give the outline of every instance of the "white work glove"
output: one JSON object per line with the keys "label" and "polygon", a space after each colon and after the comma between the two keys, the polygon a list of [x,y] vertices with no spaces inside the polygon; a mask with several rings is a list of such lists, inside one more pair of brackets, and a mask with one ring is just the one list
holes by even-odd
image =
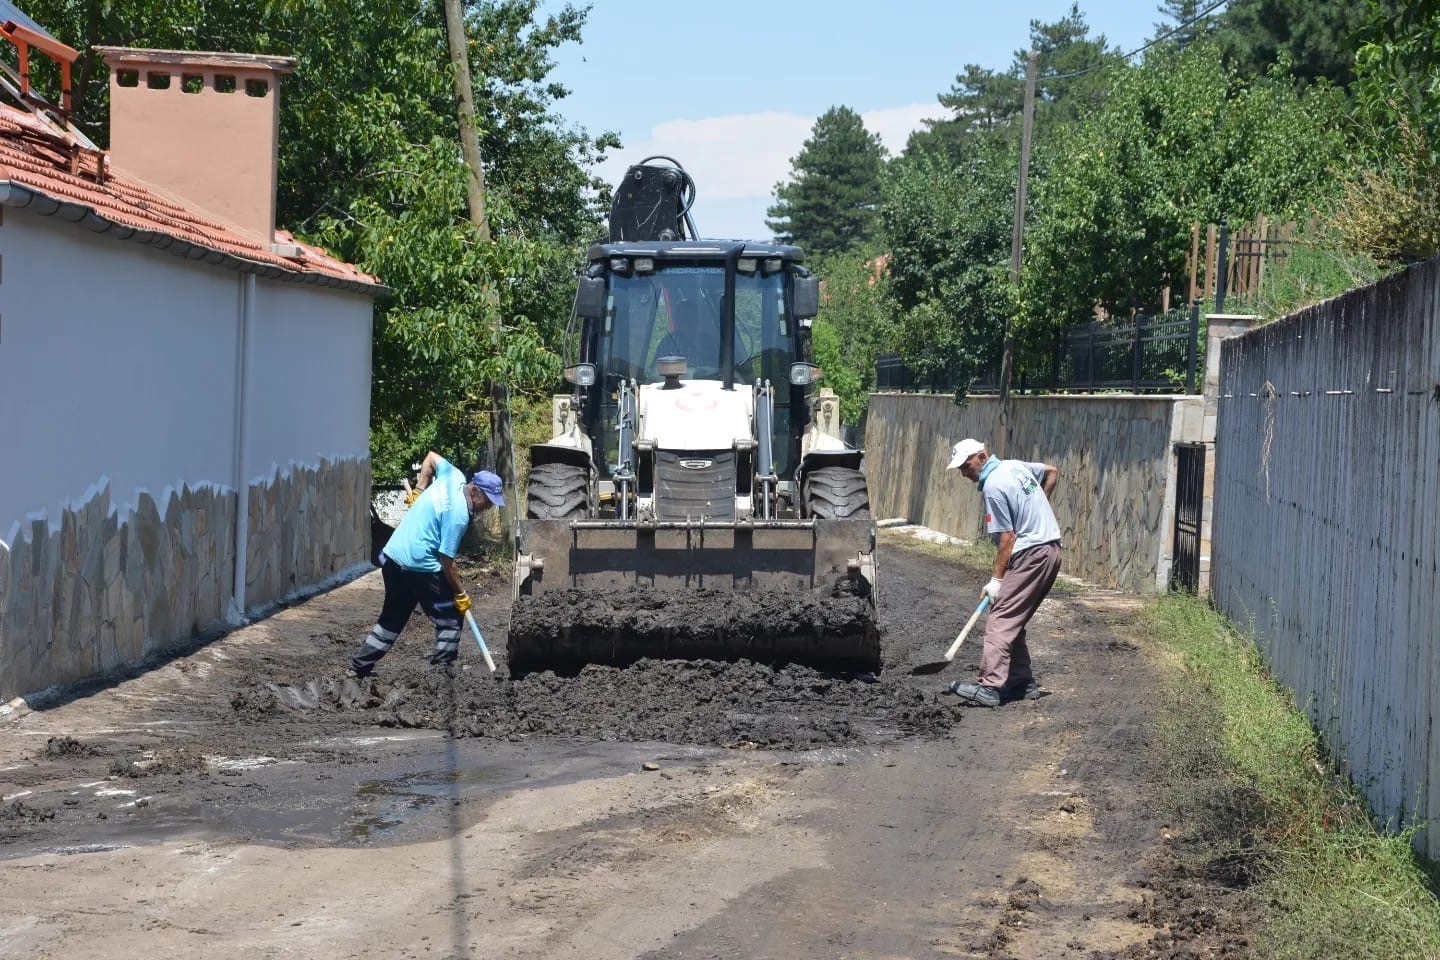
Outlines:
{"label": "white work glove", "polygon": [[983,596],[989,599],[991,606],[997,604],[1000,598],[1002,585],[1002,580],[998,578],[992,578],[982,590]]}

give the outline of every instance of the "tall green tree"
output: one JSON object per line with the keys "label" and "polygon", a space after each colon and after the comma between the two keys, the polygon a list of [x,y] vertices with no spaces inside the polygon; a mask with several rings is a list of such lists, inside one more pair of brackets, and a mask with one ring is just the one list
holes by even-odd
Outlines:
{"label": "tall green tree", "polygon": [[[1270,66],[1282,62],[1293,77],[1304,83],[1323,78],[1343,87],[1354,80],[1355,57],[1359,44],[1359,35],[1369,22],[1370,4],[1361,0],[1232,0],[1223,13],[1216,34],[1229,61],[1243,76],[1263,76]],[[1414,0],[1372,0],[1389,13],[1414,5]]]}
{"label": "tall green tree", "polygon": [[1375,1],[1357,58],[1357,80],[1353,88],[1361,126],[1355,158],[1335,224],[1349,246],[1387,264],[1414,262],[1440,253],[1440,51],[1435,42],[1440,33],[1440,0],[1415,0],[1396,12]]}
{"label": "tall green tree", "polygon": [[799,244],[812,254],[822,256],[843,252],[864,245],[873,238],[886,152],[877,134],[867,131],[859,114],[845,106],[831,107],[817,121],[798,155],[792,159],[792,178],[775,186],[776,203],[768,209],[767,225],[782,242]]}
{"label": "tall green tree", "polygon": [[[376,476],[398,478],[417,455],[432,447],[459,459],[473,459],[485,441],[490,400],[482,385],[488,378],[539,391],[553,379],[579,248],[598,233],[606,190],[587,174],[594,160],[618,142],[611,134],[593,138],[561,120],[554,108],[567,92],[549,79],[556,47],[579,40],[585,14],[569,5],[541,18],[537,0],[470,0],[465,10],[481,149],[486,158],[493,243],[478,244],[466,220],[465,173],[458,146],[452,81],[439,4],[429,0],[249,0],[217,4],[206,0],[31,0],[26,11],[63,41],[85,51],[95,44],[236,51],[295,56],[300,66],[282,87],[277,220],[298,234],[380,275],[396,294],[375,311],[371,450]],[[102,65],[87,51],[77,73],[79,122],[103,145],[108,82]],[[499,296],[480,297],[487,286]]]}
{"label": "tall green tree", "polygon": [[1100,112],[1061,130],[1053,140],[1039,146],[1045,170],[1034,191],[1022,287],[1024,316],[1032,328],[1043,331],[1087,319],[1098,305],[1113,314],[1158,307],[1163,287],[1180,282],[1191,224],[1249,219],[1261,214],[1277,218],[1306,219],[1335,193],[1334,170],[1344,156],[1344,101],[1339,91],[1323,84],[1302,93],[1290,76],[1277,71],[1259,81],[1248,81],[1224,64],[1214,43],[1199,42],[1179,51],[1157,47],[1141,66],[1115,73],[1115,85]]}
{"label": "tall green tree", "polygon": [[883,219],[883,238],[889,254],[887,291],[895,311],[896,345],[910,364],[928,376],[949,375],[962,385],[988,372],[998,358],[1005,319],[1012,309],[1007,272],[1013,210],[1017,155],[1012,144],[1000,138],[984,138],[965,143],[958,159],[936,151],[918,151],[896,161],[887,180]]}
{"label": "tall green tree", "polygon": [[814,322],[812,341],[815,362],[823,369],[825,385],[835,390],[841,405],[842,423],[856,426],[863,421],[870,393],[875,386],[876,355],[894,349],[895,333],[887,290],[889,256],[875,256],[872,251],[857,250],[819,259],[812,265],[823,279],[820,311]]}
{"label": "tall green tree", "polygon": [[1050,129],[1095,109],[1102,102],[1107,83],[1101,71],[1094,69],[1115,53],[1103,35],[1093,37],[1078,4],[1072,4],[1065,16],[1053,22],[1030,21],[1030,47],[1015,52],[1005,71],[968,63],[949,90],[938,95],[940,104],[952,112],[950,119],[927,122],[927,129],[913,134],[906,150],[941,149],[955,155],[962,153],[965,143],[978,137],[1002,136],[1018,141],[1028,53],[1032,49],[1037,52],[1036,137],[1044,137]]}
{"label": "tall green tree", "polygon": [[1202,17],[1200,12],[1208,7],[1210,3],[1200,0],[1163,0],[1157,8],[1163,19],[1155,24],[1155,39],[1164,38],[1163,42],[1177,49],[1183,49],[1195,41],[1212,36],[1217,28],[1221,14],[1217,13]]}

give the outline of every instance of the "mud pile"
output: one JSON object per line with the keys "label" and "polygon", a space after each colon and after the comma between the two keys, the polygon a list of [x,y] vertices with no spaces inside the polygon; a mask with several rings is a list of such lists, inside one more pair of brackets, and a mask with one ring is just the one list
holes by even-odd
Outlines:
{"label": "mud pile", "polygon": [[343,716],[349,722],[449,730],[458,735],[507,739],[558,738],[664,742],[781,749],[799,749],[893,740],[903,736],[948,736],[959,714],[952,700],[897,679],[867,680],[830,675],[794,664],[780,668],[745,662],[643,660],[625,669],[591,664],[572,677],[540,672],[515,680],[471,671],[454,677],[418,669],[361,681],[325,677],[296,684],[259,684],[235,692],[231,706],[245,719],[315,715]]}
{"label": "mud pile", "polygon": [[585,664],[627,665],[643,659],[718,660],[745,659],[769,663],[794,663],[831,671],[874,672],[881,668],[881,642],[873,608],[868,600],[839,587],[830,595],[801,595],[755,591],[702,590],[662,593],[638,587],[610,593],[567,590],[520,598],[514,607],[507,650],[511,671],[515,676],[538,670],[577,670]]}

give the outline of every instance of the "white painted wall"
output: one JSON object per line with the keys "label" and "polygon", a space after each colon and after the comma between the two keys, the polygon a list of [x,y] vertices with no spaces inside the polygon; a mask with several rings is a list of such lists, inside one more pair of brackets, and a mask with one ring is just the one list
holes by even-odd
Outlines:
{"label": "white painted wall", "polygon": [[313,465],[322,457],[368,457],[371,368],[372,301],[366,297],[325,288],[261,279],[256,282],[255,326],[252,332],[246,455],[246,480],[268,479],[276,465],[283,471],[291,461]]}
{"label": "white painted wall", "polygon": [[[103,476],[110,481],[112,503],[125,512],[142,488],[156,494],[181,482],[236,488],[238,464],[235,438],[239,328],[244,274],[90,232],[82,226],[20,210],[5,210],[0,237],[0,540],[11,542],[17,524],[41,510],[55,520],[65,505],[82,499]],[[321,287],[257,279],[250,356],[243,479],[266,479],[295,463],[315,467],[322,457],[368,457],[372,304],[368,297]]]}
{"label": "white painted wall", "polygon": [[112,502],[122,509],[133,504],[138,488],[157,493],[182,480],[233,486],[238,275],[232,271],[198,263],[91,232],[78,225],[17,210],[6,210],[0,232],[3,273],[0,277],[0,539],[11,541],[15,524],[39,510],[55,518],[63,504],[80,499],[102,476],[110,478]]}

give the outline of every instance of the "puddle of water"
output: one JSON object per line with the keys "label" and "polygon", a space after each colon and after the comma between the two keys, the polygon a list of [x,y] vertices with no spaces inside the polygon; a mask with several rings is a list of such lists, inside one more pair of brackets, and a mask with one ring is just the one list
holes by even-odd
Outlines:
{"label": "puddle of water", "polygon": [[217,755],[207,758],[207,763],[214,769],[231,772],[251,770],[260,767],[284,763],[293,763],[298,761],[283,761],[277,758],[268,756],[262,756],[235,758]]}
{"label": "puddle of water", "polygon": [[62,846],[58,846],[41,848],[38,852],[44,854],[66,856],[105,852],[129,848],[132,844],[122,843],[111,844],[105,843],[88,843]]}
{"label": "puddle of water", "polygon": [[434,808],[434,813],[441,814],[446,805],[453,806],[476,787],[500,785],[512,776],[499,766],[488,765],[454,770],[445,769],[421,771],[390,779],[365,781],[355,787],[355,804],[362,811],[348,822],[349,839],[363,842],[386,839],[402,827]]}

